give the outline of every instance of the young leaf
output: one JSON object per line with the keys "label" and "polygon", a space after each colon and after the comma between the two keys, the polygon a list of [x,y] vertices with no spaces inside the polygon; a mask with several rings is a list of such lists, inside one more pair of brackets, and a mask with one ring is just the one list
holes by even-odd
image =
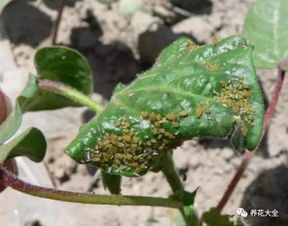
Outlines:
{"label": "young leaf", "polygon": [[[38,77],[50,80],[57,81],[76,89],[87,95],[91,94],[93,90],[93,75],[90,67],[85,58],[78,52],[69,48],[57,46],[58,47],[47,47],[40,49],[37,51],[34,59]],[[25,111],[51,110],[69,106],[80,106],[68,98],[67,98],[39,88],[36,79],[30,76],[29,84],[27,85],[30,89],[29,94],[32,99],[26,100]]]}
{"label": "young leaf", "polygon": [[2,164],[5,160],[18,156],[25,156],[36,162],[38,162],[42,161],[45,155],[46,149],[46,141],[44,136],[41,131],[35,128],[29,128],[10,142],[6,144],[1,145],[0,148],[0,164]]}
{"label": "young leaf", "polygon": [[188,225],[194,225],[196,226],[200,224],[200,223],[196,214],[195,210],[193,206],[195,197],[197,193],[197,188],[195,191],[191,193],[192,192],[183,191],[177,192],[170,196],[170,197],[178,200],[182,202],[183,202],[184,206],[183,208],[185,217],[187,222],[188,222]]}
{"label": "young leaf", "polygon": [[20,96],[17,97],[14,108],[12,111],[5,120],[0,126],[0,144],[7,140],[8,139],[13,135],[14,135],[20,126],[22,121],[22,114],[29,110],[30,106],[34,106],[34,105],[38,100],[34,98],[34,96],[38,89],[38,87],[36,79],[33,75],[30,75],[29,78],[28,82],[23,90],[20,95]]}
{"label": "young leaf", "polygon": [[251,43],[255,44],[255,50],[253,54],[254,61],[256,67],[265,68],[276,68],[276,67],[280,60],[288,60],[288,15],[288,7],[287,0],[257,0],[254,4],[250,9],[247,15],[244,28],[243,34]]}
{"label": "young leaf", "polygon": [[108,5],[118,2],[120,0],[98,0],[99,3],[100,1],[100,3]]}
{"label": "young leaf", "polygon": [[0,0],[0,14],[1,14],[6,5],[12,1],[13,0]]}
{"label": "young leaf", "polygon": [[229,218],[231,217],[228,215],[221,215],[219,211],[215,208],[211,208],[211,209],[203,214],[202,219],[207,225],[208,226],[244,226],[244,224],[242,223],[238,223],[234,224]]}
{"label": "young leaf", "polygon": [[121,176],[117,175],[110,174],[103,170],[101,170],[102,181],[105,189],[106,189],[107,187],[111,194],[120,194],[121,190]]}
{"label": "young leaf", "polygon": [[121,0],[120,2],[119,9],[120,13],[124,16],[128,18],[128,19],[132,17],[134,13],[136,13],[138,11],[145,10],[145,8],[143,0]]}
{"label": "young leaf", "polygon": [[91,162],[101,167],[109,173],[130,176],[143,175],[150,169],[161,154],[178,146],[184,141],[196,136],[225,137],[233,132],[234,128],[239,121],[243,122],[241,130],[243,138],[243,147],[253,151],[257,146],[262,134],[263,116],[264,110],[262,96],[251,57],[252,47],[246,43],[246,40],[238,36],[232,36],[216,44],[198,47],[188,39],[184,38],[177,41],[163,51],[159,57],[154,67],[141,75],[131,84],[125,88],[117,89],[105,110],[94,119],[80,129],[79,136],[67,147],[66,152],[77,161],[83,163]]}
{"label": "young leaf", "polygon": [[22,112],[20,107],[17,101],[16,102],[13,111],[11,112],[5,120],[0,126],[0,144],[7,140],[8,139],[13,135],[14,135],[20,126],[21,125],[22,117]]}

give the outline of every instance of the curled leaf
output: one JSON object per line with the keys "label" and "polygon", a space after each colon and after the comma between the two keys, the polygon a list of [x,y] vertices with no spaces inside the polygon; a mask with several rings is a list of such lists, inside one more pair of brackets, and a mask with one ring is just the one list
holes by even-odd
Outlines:
{"label": "curled leaf", "polygon": [[38,162],[42,161],[45,155],[46,151],[46,141],[44,136],[41,131],[35,128],[29,128],[10,142],[6,144],[0,145],[0,164],[4,163],[7,159],[10,159],[17,156],[25,156],[36,162]]}
{"label": "curled leaf", "polygon": [[111,194],[120,194],[121,190],[121,176],[117,175],[110,174],[103,170],[101,170],[102,181],[105,189],[106,189],[107,187]]}
{"label": "curled leaf", "polygon": [[128,176],[137,176],[145,174],[152,167],[162,154],[181,145],[183,141],[196,136],[225,137],[232,134],[238,122],[242,121],[240,130],[243,140],[240,145],[252,151],[257,146],[262,134],[263,116],[263,105],[262,96],[251,57],[252,46],[248,45],[245,39],[238,36],[232,36],[216,44],[199,47],[186,38],[180,39],[165,49],[160,55],[154,67],[140,75],[133,83],[126,87],[118,87],[106,109],[95,118],[81,128],[78,136],[65,150],[72,158],[81,163],[94,163],[110,173]]}

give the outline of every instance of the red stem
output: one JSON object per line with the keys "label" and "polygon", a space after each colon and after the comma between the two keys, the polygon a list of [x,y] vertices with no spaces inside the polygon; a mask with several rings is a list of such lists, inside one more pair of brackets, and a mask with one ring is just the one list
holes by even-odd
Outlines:
{"label": "red stem", "polygon": [[78,203],[93,204],[112,205],[147,206],[155,206],[171,208],[175,208],[179,209],[183,207],[183,203],[179,201],[172,199],[152,197],[138,196],[107,195],[97,195],[85,193],[72,192],[68,191],[64,191],[48,188],[38,186],[27,183],[18,178],[4,167],[0,165],[0,186],[2,182],[2,184],[7,185],[14,189],[27,194],[34,196],[48,199],[64,201]]}
{"label": "red stem", "polygon": [[[243,157],[242,161],[239,167],[234,176],[230,182],[225,192],[217,206],[217,209],[221,212],[225,206],[232,194],[248,166],[255,154],[255,151],[251,152],[246,152]],[[264,118],[263,132],[262,139],[269,126],[271,119],[276,108],[283,85],[284,80],[285,76],[285,71],[282,69],[285,63],[283,62],[278,64],[278,77],[276,83],[270,103],[266,111]]]}
{"label": "red stem", "polygon": [[55,21],[53,27],[51,34],[51,43],[52,45],[56,45],[58,32],[60,23],[61,21],[62,16],[64,8],[67,2],[67,0],[60,0],[59,8],[58,9],[58,13]]}

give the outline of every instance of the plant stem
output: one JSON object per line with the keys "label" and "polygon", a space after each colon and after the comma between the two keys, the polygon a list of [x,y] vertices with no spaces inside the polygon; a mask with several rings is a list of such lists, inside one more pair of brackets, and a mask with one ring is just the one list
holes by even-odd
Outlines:
{"label": "plant stem", "polygon": [[[246,152],[239,167],[228,186],[225,192],[217,206],[217,209],[221,212],[225,206],[232,194],[241,178],[254,156],[256,151],[252,151],[254,152]],[[285,71],[282,69],[284,64],[287,62],[283,62],[278,65],[278,77],[276,83],[270,103],[266,111],[264,118],[264,124],[263,126],[262,139],[269,126],[271,119],[276,108],[283,85],[283,84],[285,77]],[[256,149],[257,150],[258,146]]]}
{"label": "plant stem", "polygon": [[178,191],[184,191],[184,187],[177,171],[175,167],[174,162],[172,157],[172,153],[170,151],[165,154],[164,155],[162,161],[163,159],[162,171],[166,178],[171,188],[174,193]]}
{"label": "plant stem", "polygon": [[55,81],[43,79],[39,79],[38,82],[39,87],[46,90],[53,92],[66,97],[84,106],[86,106],[90,109],[96,112],[101,112],[104,108],[102,104],[95,101],[88,96],[71,87],[66,86],[61,83]]}
{"label": "plant stem", "polygon": [[[182,182],[176,169],[175,166],[171,151],[169,151],[163,155],[162,164],[162,171],[166,178],[166,179],[170,186],[173,192],[174,193],[184,191],[184,187]],[[181,213],[186,222],[187,226],[190,224],[189,221],[188,217],[186,216],[184,207],[183,206],[180,210]]]}
{"label": "plant stem", "polygon": [[57,36],[59,28],[60,23],[62,16],[64,8],[67,2],[67,0],[60,0],[59,8],[58,9],[58,13],[52,29],[51,36],[51,44],[54,45],[56,44],[57,40]]}
{"label": "plant stem", "polygon": [[0,165],[0,182],[14,189],[27,194],[34,196],[48,199],[65,201],[70,202],[88,204],[116,205],[139,206],[155,206],[171,208],[180,208],[183,206],[182,202],[176,200],[170,199],[152,197],[138,196],[132,196],[110,195],[96,195],[83,193],[79,193],[59,190],[37,186],[27,183],[17,178],[14,174],[10,172],[4,167]]}

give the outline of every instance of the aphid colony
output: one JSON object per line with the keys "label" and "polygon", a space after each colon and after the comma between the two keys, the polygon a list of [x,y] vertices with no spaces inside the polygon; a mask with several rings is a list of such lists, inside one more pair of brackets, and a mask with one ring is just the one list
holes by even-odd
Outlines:
{"label": "aphid colony", "polygon": [[[249,90],[249,86],[243,82],[243,77],[239,77],[241,78],[235,82],[234,83],[230,81],[226,82],[221,82],[221,84],[222,88],[220,93],[217,93],[214,99],[222,103],[231,108],[235,115],[240,116],[243,121],[248,125],[253,125],[253,113],[255,113],[255,111],[249,102],[249,101],[251,94]],[[245,132],[247,130],[243,130],[244,134],[242,135],[246,135]]]}
{"label": "aphid colony", "polygon": [[179,127],[179,118],[188,116],[188,111],[182,111],[177,114],[169,113],[164,116],[162,116],[158,113],[142,111],[141,114],[142,120],[149,120],[153,134],[153,138],[145,139],[141,139],[138,132],[133,127],[127,118],[120,118],[114,125],[122,130],[122,135],[111,134],[107,134],[99,141],[95,150],[90,153],[91,161],[110,172],[122,174],[124,171],[124,174],[132,176],[137,176],[147,172],[159,157],[162,152],[169,150],[178,146],[182,143],[182,139],[178,137],[176,133],[173,134],[163,127],[168,124],[175,128]]}

